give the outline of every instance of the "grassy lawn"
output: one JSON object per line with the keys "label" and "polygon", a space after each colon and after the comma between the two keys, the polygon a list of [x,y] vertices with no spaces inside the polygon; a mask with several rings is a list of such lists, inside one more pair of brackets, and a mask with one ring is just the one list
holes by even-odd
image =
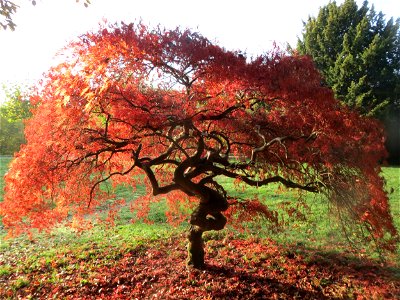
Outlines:
{"label": "grassy lawn", "polygon": [[[151,224],[141,222],[131,223],[132,214],[128,208],[122,208],[115,227],[109,228],[99,225],[78,235],[69,229],[61,227],[56,229],[49,235],[38,235],[33,242],[23,237],[10,240],[0,240],[0,299],[43,299],[50,295],[54,298],[76,299],[77,294],[81,298],[128,299],[138,298],[187,299],[192,297],[200,299],[237,299],[258,299],[257,295],[265,295],[269,298],[355,298],[388,299],[400,292],[400,251],[387,257],[387,262],[383,265],[378,259],[378,253],[366,245],[360,248],[351,247],[334,218],[329,216],[329,207],[326,199],[319,195],[304,194],[304,205],[296,208],[307,216],[307,220],[298,220],[285,213],[292,204],[287,203],[298,198],[297,192],[279,190],[277,185],[259,188],[252,188],[245,191],[235,189],[231,180],[221,178],[219,182],[242,198],[248,198],[257,195],[271,207],[280,210],[282,225],[278,230],[265,223],[249,222],[245,231],[240,231],[229,225],[223,231],[206,233],[208,272],[187,270],[185,264],[186,223],[176,227],[167,224],[164,214],[167,205],[162,201],[153,206],[150,216]],[[388,167],[383,170],[390,193],[390,202],[396,225],[400,232],[400,168]],[[129,187],[118,187],[117,194],[132,201],[136,198]],[[6,172],[10,158],[0,157],[0,171],[2,175]],[[139,187],[135,192],[139,194],[145,193]],[[1,237],[6,234],[0,229]],[[3,189],[3,180],[0,185]]]}
{"label": "grassy lawn", "polygon": [[9,163],[10,163],[11,159],[11,157],[7,156],[0,156],[0,177],[1,175],[0,182],[0,199],[4,198],[3,197],[4,191],[4,184],[3,177],[6,172],[7,172]]}

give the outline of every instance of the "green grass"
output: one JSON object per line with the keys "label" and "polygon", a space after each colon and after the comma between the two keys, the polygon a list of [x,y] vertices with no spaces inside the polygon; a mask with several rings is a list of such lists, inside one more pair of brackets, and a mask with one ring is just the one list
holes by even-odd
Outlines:
{"label": "green grass", "polygon": [[[259,221],[254,224],[248,224],[248,229],[244,234],[248,236],[269,237],[281,244],[288,245],[298,244],[298,245],[320,249],[336,251],[345,251],[364,252],[373,257],[379,257],[381,254],[377,252],[373,244],[367,245],[362,245],[358,243],[360,238],[356,233],[358,228],[347,228],[348,232],[345,236],[341,223],[334,214],[326,197],[306,192],[299,195],[298,191],[290,190],[283,190],[277,185],[270,185],[258,188],[247,188],[245,192],[235,189],[232,179],[226,178],[222,178],[218,181],[228,190],[233,191],[232,195],[244,198],[250,198],[256,195],[269,207],[278,211],[282,225],[277,228],[272,227],[265,223],[260,225]],[[393,192],[389,194],[391,208],[396,228],[400,231],[400,168],[394,167],[385,167],[383,173],[387,181],[387,190]],[[291,207],[297,208],[307,218],[304,220],[288,216],[287,210]],[[392,258],[396,260],[400,263],[400,249]],[[299,207],[295,207],[300,196],[302,200]]]}
{"label": "green grass", "polygon": [[[50,235],[42,234],[36,236],[35,241],[31,241],[24,236],[8,240],[1,239],[5,236],[4,230],[0,229],[0,255],[4,261],[18,261],[17,257],[24,257],[24,265],[5,266],[0,264],[0,275],[17,270],[22,269],[26,272],[31,269],[40,268],[44,265],[53,263],[62,264],[64,256],[73,255],[80,259],[85,259],[95,256],[114,256],[160,239],[167,239],[182,233],[189,227],[186,223],[176,228],[166,223],[165,212],[167,208],[166,202],[162,200],[153,204],[149,217],[152,224],[148,224],[141,222],[131,223],[132,213],[128,207],[121,208],[115,227],[107,228],[102,225],[95,226],[91,229],[78,234],[67,228],[61,227],[54,229]],[[283,191],[276,185],[243,190],[235,188],[232,179],[219,178],[219,182],[224,185],[232,195],[247,198],[258,196],[273,209],[278,209],[281,213],[280,220],[283,224],[278,228],[271,227],[269,223],[262,223],[248,222],[246,231],[237,231],[228,224],[227,229],[217,233],[207,233],[206,239],[219,239],[228,234],[232,233],[243,238],[263,238],[268,237],[284,245],[298,245],[302,247],[332,251],[348,251],[349,247],[348,240],[343,234],[340,226],[334,217],[330,216],[328,202],[323,196],[307,193],[303,194],[304,206],[297,208],[307,216],[307,220],[299,220],[289,216],[285,211],[290,205],[294,206],[299,196],[297,192],[291,191]],[[400,230],[400,168],[394,167],[386,167],[383,172],[387,182],[387,188],[390,192],[390,200],[392,211],[396,226]],[[116,189],[118,198],[124,198],[134,202],[135,197],[144,193],[144,188],[139,186],[133,194],[133,188],[122,186]],[[10,157],[0,157],[0,174],[4,174],[7,170]],[[374,250],[367,247],[360,250],[373,257],[378,255]],[[394,258],[400,264],[400,252]],[[3,180],[0,180],[0,186],[3,190]],[[19,285],[27,284],[24,280]]]}
{"label": "green grass", "polygon": [[400,231],[400,167],[387,167],[383,169],[383,175],[386,180],[386,185],[388,193],[389,191],[389,196],[392,213],[396,227]]}
{"label": "green grass", "polygon": [[3,177],[4,175],[7,171],[12,157],[8,156],[0,156],[0,177],[1,175],[0,184],[0,201],[2,201],[4,193],[4,182]]}

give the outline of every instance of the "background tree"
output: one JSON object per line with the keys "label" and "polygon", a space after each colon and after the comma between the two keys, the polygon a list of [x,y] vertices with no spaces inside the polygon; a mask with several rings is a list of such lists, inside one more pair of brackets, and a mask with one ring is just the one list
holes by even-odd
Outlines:
{"label": "background tree", "polygon": [[[17,11],[19,7],[18,5],[13,2],[15,1],[5,0],[0,0],[0,17],[1,15],[0,24],[1,28],[15,30],[16,26],[16,25],[13,20],[13,16]],[[90,3],[90,0],[84,0],[84,4],[86,8]],[[36,5],[36,1],[34,0],[28,0],[33,4],[31,5]],[[79,0],[76,1],[79,2]]]}
{"label": "background tree", "polygon": [[10,87],[2,86],[5,93],[6,101],[0,105],[0,155],[11,155],[18,151],[22,143],[25,143],[24,132],[24,120],[31,116],[29,100],[21,87],[17,86]]}
{"label": "background tree", "polygon": [[145,213],[157,195],[164,195],[172,212],[183,203],[191,207],[188,260],[191,265],[201,268],[204,264],[203,231],[223,229],[229,215],[233,223],[241,217],[239,208],[277,223],[277,214],[256,199],[233,199],[218,181],[218,176],[229,177],[244,185],[257,186],[279,183],[289,188],[324,193],[335,206],[339,214],[365,226],[381,246],[393,247],[397,233],[394,227],[378,163],[386,155],[382,139],[383,130],[376,121],[359,115],[338,104],[331,91],[320,84],[321,78],[308,57],[288,56],[275,52],[247,61],[241,54],[224,50],[197,33],[178,30],[148,29],[144,24],[111,26],[83,36],[67,48],[69,60],[50,70],[40,89],[30,100],[36,106],[26,128],[27,144],[16,156],[5,179],[6,185],[4,201],[0,206],[4,224],[11,234],[25,232],[33,228],[44,229],[66,218],[73,226],[97,206],[111,198],[99,187],[102,182],[110,180],[115,184],[125,183],[134,186],[145,179],[149,194],[135,201],[136,207]]}
{"label": "background tree", "polygon": [[395,22],[391,18],[387,23],[382,12],[376,13],[373,8],[369,9],[367,0],[359,9],[354,0],[346,0],[343,4],[338,6],[334,1],[321,8],[317,17],[310,17],[304,26],[302,39],[298,40],[297,48],[300,54],[310,55],[315,62],[317,67],[322,73],[325,83],[333,89],[335,96],[350,107],[357,110],[362,114],[376,117],[385,122],[389,137],[388,146],[391,154],[391,160],[400,164],[400,134],[397,129],[400,125],[400,44],[399,19]]}

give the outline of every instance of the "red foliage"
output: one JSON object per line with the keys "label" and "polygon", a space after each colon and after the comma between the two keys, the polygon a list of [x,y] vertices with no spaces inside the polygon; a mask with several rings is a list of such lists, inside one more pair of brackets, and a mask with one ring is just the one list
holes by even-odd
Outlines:
{"label": "red foliage", "polygon": [[385,158],[383,131],[378,121],[360,116],[340,105],[329,89],[321,86],[320,76],[309,57],[291,56],[275,51],[250,60],[235,52],[227,51],[194,32],[177,30],[149,29],[142,24],[136,25],[109,26],[93,33],[88,33],[65,49],[65,62],[51,69],[31,101],[35,108],[26,128],[27,145],[17,154],[6,177],[5,197],[0,209],[5,227],[14,235],[34,228],[44,229],[71,216],[83,216],[110,197],[99,189],[99,183],[112,178],[114,183],[134,184],[145,175],[152,194],[169,194],[169,203],[182,201],[173,191],[182,191],[205,202],[212,201],[202,192],[214,190],[224,195],[223,187],[216,188],[215,177],[221,175],[237,179],[248,185],[259,186],[278,181],[290,188],[325,193],[331,201],[357,221],[366,223],[377,240],[396,236],[378,164]]}

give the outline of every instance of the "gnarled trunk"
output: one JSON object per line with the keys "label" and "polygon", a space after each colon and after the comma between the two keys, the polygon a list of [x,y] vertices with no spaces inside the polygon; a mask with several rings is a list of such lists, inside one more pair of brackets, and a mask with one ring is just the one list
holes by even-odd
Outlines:
{"label": "gnarled trunk", "polygon": [[[184,192],[190,195],[198,197],[200,201],[199,205],[192,213],[190,221],[191,226],[188,237],[189,241],[188,246],[188,264],[196,268],[204,268],[204,244],[202,236],[203,232],[213,230],[219,230],[223,229],[227,221],[221,212],[227,210],[229,205],[227,201],[225,192],[222,187],[213,181],[213,176],[206,177],[196,183],[191,180],[205,171],[205,165],[212,163],[201,157],[204,149],[204,140],[199,137],[198,148],[196,154],[181,163],[176,169],[174,173],[174,182],[179,185]],[[214,186],[213,188],[206,185]]]}
{"label": "gnarled trunk", "polygon": [[[204,259],[205,257],[204,244],[202,236],[203,232],[213,230],[222,230],[224,227],[227,221],[221,212],[227,209],[228,205],[227,201],[223,196],[218,194],[219,197],[214,197],[210,199],[210,202],[206,203],[200,203],[198,207],[192,213],[190,221],[191,225],[188,236],[189,241],[188,246],[188,258],[187,263],[195,268],[203,269],[205,264]],[[216,194],[218,192],[212,191]]]}

